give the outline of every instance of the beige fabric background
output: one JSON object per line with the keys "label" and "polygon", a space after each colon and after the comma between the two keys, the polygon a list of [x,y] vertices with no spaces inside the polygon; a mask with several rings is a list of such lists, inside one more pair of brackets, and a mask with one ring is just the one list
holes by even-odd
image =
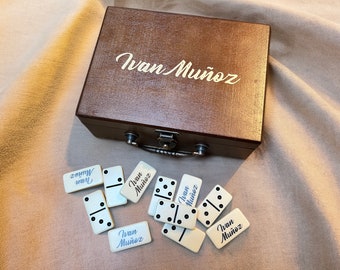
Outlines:
{"label": "beige fabric background", "polygon": [[[22,1],[13,0],[0,2],[0,221],[0,269],[340,269],[340,75],[340,2],[333,0],[256,0],[224,1],[220,0],[182,1],[102,1],[96,0]],[[98,139],[92,136],[74,114],[107,4],[180,13],[193,14],[269,24],[272,28],[263,143],[247,160],[217,157],[202,159],[176,159],[151,154],[129,147],[125,143]],[[224,214],[238,206],[252,223],[249,230],[222,250],[216,250],[207,237],[199,253],[194,254],[160,235],[161,224],[154,222],[146,213],[153,187],[151,184],[140,203],[111,209],[117,227],[145,220],[149,221],[153,242],[148,245],[118,253],[110,253],[107,234],[94,235],[88,222],[81,198],[90,191],[65,194],[61,177],[65,172],[100,163],[103,167],[122,165],[127,176],[141,159],[157,168],[159,174],[179,179],[185,173],[201,177],[204,181],[199,202],[215,184],[222,184],[233,196],[233,201]]]}

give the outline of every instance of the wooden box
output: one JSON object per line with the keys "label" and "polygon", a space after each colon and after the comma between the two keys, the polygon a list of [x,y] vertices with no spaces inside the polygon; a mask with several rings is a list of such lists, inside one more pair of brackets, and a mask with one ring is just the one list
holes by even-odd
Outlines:
{"label": "wooden box", "polygon": [[108,7],[104,19],[76,113],[80,120],[96,137],[124,140],[130,144],[152,152],[179,156],[194,155],[219,155],[246,158],[261,142],[263,121],[270,27],[265,25],[211,18],[114,7]]}

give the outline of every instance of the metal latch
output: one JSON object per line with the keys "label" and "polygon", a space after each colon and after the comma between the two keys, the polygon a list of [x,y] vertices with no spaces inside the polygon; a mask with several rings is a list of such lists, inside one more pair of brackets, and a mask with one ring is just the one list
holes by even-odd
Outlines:
{"label": "metal latch", "polygon": [[138,135],[137,133],[129,131],[125,133],[126,141],[129,145],[136,146],[150,152],[168,155],[175,156],[205,156],[205,155],[209,146],[203,143],[199,143],[195,145],[195,151],[191,152],[189,151],[185,151],[175,150],[177,143],[177,136],[179,136],[178,132],[169,131],[156,129],[155,131],[158,135],[157,139],[159,146],[155,146],[140,144],[137,143]]}
{"label": "metal latch", "polygon": [[175,148],[177,144],[177,141],[176,136],[180,135],[178,134],[180,133],[167,131],[161,130],[155,130],[155,132],[159,133],[158,137],[157,139],[160,147],[165,150],[171,150]]}

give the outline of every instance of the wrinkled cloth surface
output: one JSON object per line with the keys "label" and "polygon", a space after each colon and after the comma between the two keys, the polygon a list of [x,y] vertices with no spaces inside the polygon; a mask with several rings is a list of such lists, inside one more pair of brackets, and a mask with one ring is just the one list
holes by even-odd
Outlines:
{"label": "wrinkled cloth surface", "polygon": [[[340,269],[340,69],[340,2],[332,0],[269,0],[251,0],[229,1],[225,0],[111,1],[87,0],[61,1],[21,1],[13,0],[0,3],[0,200],[0,269],[252,269]],[[177,159],[148,153],[120,142],[95,138],[74,115],[107,5],[111,5],[205,16],[268,24],[272,27],[263,138],[262,144],[245,160],[222,157],[210,157],[199,159]],[[64,173],[97,164],[107,167],[122,165],[127,176],[141,159],[158,169],[158,174],[178,179],[185,173],[203,178],[199,203],[216,184],[221,184],[234,198],[223,215],[235,208],[240,208],[250,222],[250,228],[225,247],[218,251],[207,237],[197,255],[161,235],[162,225],[146,214],[153,188],[152,183],[140,201],[111,209],[115,226],[119,227],[146,220],[149,224],[153,242],[147,245],[117,253],[110,252],[107,232],[95,236],[88,221],[82,199],[90,190],[65,194],[62,178]]]}

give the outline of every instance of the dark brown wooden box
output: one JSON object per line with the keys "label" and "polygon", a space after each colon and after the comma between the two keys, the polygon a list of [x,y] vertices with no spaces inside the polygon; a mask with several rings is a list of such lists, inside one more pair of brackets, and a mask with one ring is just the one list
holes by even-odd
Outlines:
{"label": "dark brown wooden box", "polygon": [[264,108],[270,27],[265,25],[194,16],[112,7],[108,7],[77,109],[76,114],[84,125],[97,137],[123,140],[146,149],[167,154],[186,153],[217,155],[245,158],[261,143]]}

